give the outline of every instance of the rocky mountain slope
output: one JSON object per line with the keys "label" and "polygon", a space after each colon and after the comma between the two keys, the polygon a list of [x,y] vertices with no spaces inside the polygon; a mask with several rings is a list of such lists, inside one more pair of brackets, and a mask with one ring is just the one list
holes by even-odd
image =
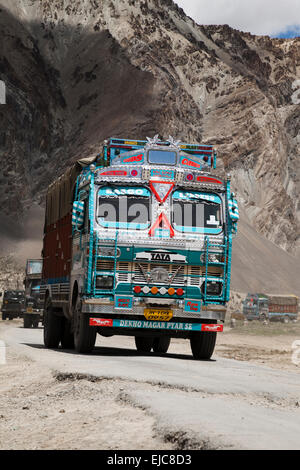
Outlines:
{"label": "rocky mountain slope", "polygon": [[0,79],[6,82],[8,104],[0,106],[0,153],[1,167],[0,184],[2,235],[20,237],[24,220],[42,225],[30,211],[33,203],[43,204],[44,189],[72,160],[98,152],[102,140],[110,136],[124,136],[141,138],[158,133],[164,138],[171,134],[184,141],[215,143],[218,151],[220,167],[230,172],[247,223],[271,242],[290,252],[289,261],[297,266],[296,257],[300,254],[300,39],[272,39],[239,32],[227,26],[201,26],[196,24],[171,0],[10,0],[0,0]]}
{"label": "rocky mountain slope", "polygon": [[[24,278],[24,268],[21,264],[17,262],[14,255],[10,254],[0,258],[0,291],[3,295],[4,290],[13,290],[15,289],[20,290],[24,290],[24,286],[23,282]],[[0,307],[2,303],[4,297],[0,297]]]}

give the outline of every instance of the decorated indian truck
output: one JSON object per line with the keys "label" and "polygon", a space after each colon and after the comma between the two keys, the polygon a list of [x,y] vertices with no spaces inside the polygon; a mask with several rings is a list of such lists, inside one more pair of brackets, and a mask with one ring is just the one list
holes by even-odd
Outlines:
{"label": "decorated indian truck", "polygon": [[262,294],[261,293],[255,294],[248,293],[243,303],[243,313],[246,319],[250,321],[255,320],[267,320],[274,321],[279,320],[285,323],[293,320],[297,320],[299,307],[299,298],[294,295],[284,295]]}
{"label": "decorated indian truck", "polygon": [[41,293],[44,299],[44,342],[47,348],[73,348],[81,354],[93,351],[97,333],[104,336],[123,335],[134,336],[137,350],[141,352],[167,353],[171,338],[185,338],[190,340],[193,357],[197,359],[209,359],[214,351],[217,332],[222,332],[229,297],[232,253],[232,240],[237,230],[238,206],[230,187],[230,177],[220,177],[216,169],[216,152],[212,146],[181,143],[170,137],[167,141],[161,141],[156,137],[143,141],[115,138],[105,141],[102,154],[94,158],[80,160],[48,188],[46,206]]}
{"label": "decorated indian truck", "polygon": [[43,302],[40,297],[40,287],[42,272],[42,259],[29,259],[26,261],[25,276],[24,280],[25,294],[25,299],[23,315],[23,322],[24,328],[38,327],[39,323],[43,321]]}

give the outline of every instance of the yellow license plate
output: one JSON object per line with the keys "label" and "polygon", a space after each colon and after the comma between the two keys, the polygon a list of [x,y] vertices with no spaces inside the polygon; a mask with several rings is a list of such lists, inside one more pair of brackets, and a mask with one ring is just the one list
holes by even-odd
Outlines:
{"label": "yellow license plate", "polygon": [[31,307],[27,307],[26,312],[28,313],[32,313],[33,312],[33,308]]}
{"label": "yellow license plate", "polygon": [[144,316],[145,316],[147,320],[162,321],[168,321],[173,318],[173,314],[172,310],[160,309],[144,309]]}

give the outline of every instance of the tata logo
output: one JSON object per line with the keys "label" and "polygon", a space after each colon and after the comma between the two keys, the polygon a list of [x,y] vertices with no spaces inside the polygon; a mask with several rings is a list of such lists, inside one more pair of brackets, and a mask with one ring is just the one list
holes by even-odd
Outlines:
{"label": "tata logo", "polygon": [[171,260],[170,254],[166,253],[161,253],[157,252],[155,253],[151,253],[151,261],[161,261],[170,262]]}
{"label": "tata logo", "polygon": [[135,259],[138,260],[156,261],[169,262],[173,263],[174,262],[182,263],[186,263],[186,256],[176,253],[165,251],[164,252],[163,250],[158,252],[154,251],[141,252],[137,253]]}

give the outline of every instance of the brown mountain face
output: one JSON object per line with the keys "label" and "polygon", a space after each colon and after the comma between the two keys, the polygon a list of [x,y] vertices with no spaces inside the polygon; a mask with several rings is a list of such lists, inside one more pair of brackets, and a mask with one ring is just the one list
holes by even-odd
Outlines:
{"label": "brown mountain face", "polygon": [[[0,0],[0,77],[7,85],[7,105],[0,105],[0,157],[1,161],[0,188],[2,233],[10,238],[21,236],[25,219],[30,236],[30,220],[36,228],[43,223],[37,205],[42,204],[46,186],[67,167],[70,161],[99,152],[102,140],[110,136],[142,138],[159,133],[162,138],[172,135],[182,140],[215,144],[218,151],[219,167],[232,174],[232,182],[242,208],[244,229],[248,224],[271,242],[288,251],[288,261],[294,290],[300,287],[293,277],[298,265],[295,256],[300,256],[300,38],[286,40],[255,36],[234,30],[228,26],[199,26],[170,0],[82,0],[78,1],[58,0]],[[253,265],[253,277],[258,276]],[[244,243],[237,244],[242,251]],[[254,251],[258,245],[253,241]]]}

